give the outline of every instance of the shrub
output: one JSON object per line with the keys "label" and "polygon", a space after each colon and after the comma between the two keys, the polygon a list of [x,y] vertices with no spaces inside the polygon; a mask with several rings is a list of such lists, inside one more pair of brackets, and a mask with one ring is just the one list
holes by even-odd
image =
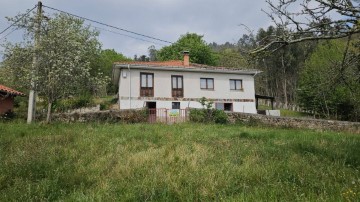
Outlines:
{"label": "shrub", "polygon": [[226,113],[224,111],[215,109],[191,109],[189,115],[190,121],[200,123],[215,123],[224,124],[228,123],[228,117]]}
{"label": "shrub", "polygon": [[203,109],[191,109],[189,115],[190,121],[200,123],[215,123],[224,124],[228,123],[228,117],[226,113],[224,111],[212,108],[213,103],[214,102],[204,97],[203,96],[200,100],[199,98],[199,103],[202,105]]}
{"label": "shrub", "polygon": [[96,101],[95,102],[96,104],[100,104],[100,110],[108,110],[110,109],[112,105],[117,104],[118,100],[118,98],[117,97],[113,98],[109,97],[111,98],[100,98]]}
{"label": "shrub", "polygon": [[60,112],[64,112],[68,110],[76,109],[93,106],[94,104],[92,97],[89,95],[82,95],[82,96],[70,98],[59,100],[53,104],[53,110],[56,111]]}
{"label": "shrub", "polygon": [[15,113],[12,111],[10,110],[4,113],[5,114],[0,114],[0,120],[5,121],[11,120],[15,118]]}
{"label": "shrub", "polygon": [[215,123],[224,124],[228,123],[228,118],[227,114],[224,111],[220,110],[215,110],[217,109],[213,110],[213,116]]}
{"label": "shrub", "polygon": [[100,104],[100,109],[101,111],[106,110],[107,110],[111,107],[110,106],[109,104],[101,103]]}
{"label": "shrub", "polygon": [[14,100],[14,111],[16,118],[22,119],[26,119],[27,118],[28,106],[28,99],[27,97],[23,97],[17,96]]}
{"label": "shrub", "polygon": [[190,121],[200,123],[204,123],[206,122],[205,118],[206,116],[205,111],[207,110],[203,109],[190,109],[190,111],[189,115]]}
{"label": "shrub", "polygon": [[120,117],[121,122],[126,123],[138,123],[147,122],[148,116],[148,110],[144,109],[140,109],[142,110],[130,110],[122,111]]}

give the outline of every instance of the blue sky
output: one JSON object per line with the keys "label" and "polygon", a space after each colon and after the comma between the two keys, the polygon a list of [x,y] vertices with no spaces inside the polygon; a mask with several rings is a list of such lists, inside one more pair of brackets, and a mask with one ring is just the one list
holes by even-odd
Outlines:
{"label": "blue sky", "polygon": [[[246,29],[238,24],[244,24],[254,30],[271,25],[271,21],[261,9],[268,10],[267,5],[264,0],[194,0],[190,1],[182,0],[102,0],[73,1],[67,0],[42,0],[43,4],[52,7],[95,20],[136,32],[169,41],[176,41],[183,34],[188,32],[201,34],[208,43],[212,42],[221,43],[228,41],[234,43],[244,34],[247,33]],[[134,39],[109,32],[100,30],[101,33],[99,39],[104,48],[114,49],[131,58],[136,54],[147,54],[147,50],[149,46],[154,45],[157,49],[161,48],[163,43],[154,41],[148,42]],[[14,16],[19,13],[23,13],[28,9],[33,7],[38,1],[26,0],[0,0],[0,31],[10,25],[4,16]],[[21,40],[21,31],[16,31],[7,37],[7,41],[14,42]],[[54,12],[45,8],[45,12]],[[112,30],[120,33],[127,34],[116,30]],[[143,39],[148,40],[150,39],[134,36]],[[92,23],[95,26],[106,28]],[[7,32],[0,36],[2,38]],[[2,39],[0,43],[4,43]]]}

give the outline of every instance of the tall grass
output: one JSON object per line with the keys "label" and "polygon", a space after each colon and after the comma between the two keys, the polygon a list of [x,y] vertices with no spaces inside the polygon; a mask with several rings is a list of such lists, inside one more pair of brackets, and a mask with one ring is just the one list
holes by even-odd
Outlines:
{"label": "tall grass", "polygon": [[192,201],[200,200],[253,201],[320,201],[359,200],[360,188],[360,136],[352,134],[302,130],[214,125],[191,124],[169,125],[150,125],[146,124],[124,125],[79,124],[27,125],[20,123],[0,123],[0,201],[40,201],[44,200],[89,201],[93,200],[112,201]]}

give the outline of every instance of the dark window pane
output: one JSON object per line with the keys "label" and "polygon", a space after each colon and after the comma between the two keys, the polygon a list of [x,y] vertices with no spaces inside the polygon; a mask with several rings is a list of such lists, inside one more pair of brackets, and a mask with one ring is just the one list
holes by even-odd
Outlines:
{"label": "dark window pane", "polygon": [[232,103],[224,103],[224,111],[232,111]]}
{"label": "dark window pane", "polygon": [[180,109],[180,102],[172,102],[172,109]]}

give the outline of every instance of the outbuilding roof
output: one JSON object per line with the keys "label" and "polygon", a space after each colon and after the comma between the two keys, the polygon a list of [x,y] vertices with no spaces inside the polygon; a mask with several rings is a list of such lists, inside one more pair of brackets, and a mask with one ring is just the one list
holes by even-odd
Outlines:
{"label": "outbuilding roof", "polygon": [[1,92],[13,95],[21,96],[25,96],[25,94],[10,88],[0,84],[0,92]]}

